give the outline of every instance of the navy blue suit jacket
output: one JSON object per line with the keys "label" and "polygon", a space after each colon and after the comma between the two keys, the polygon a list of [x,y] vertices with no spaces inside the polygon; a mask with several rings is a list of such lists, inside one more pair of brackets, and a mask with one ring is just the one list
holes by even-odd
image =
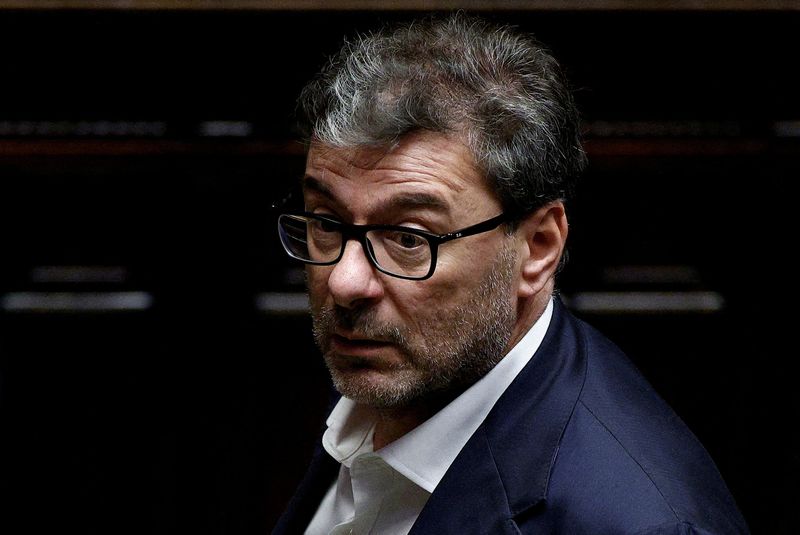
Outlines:
{"label": "navy blue suit jacket", "polygon": [[[424,507],[412,529],[411,534],[661,534],[748,534],[747,527],[716,467],[704,448],[615,345],[569,312],[557,301],[549,329],[537,353],[512,383],[454,461]],[[273,533],[302,534],[340,467],[319,447],[304,480]]]}

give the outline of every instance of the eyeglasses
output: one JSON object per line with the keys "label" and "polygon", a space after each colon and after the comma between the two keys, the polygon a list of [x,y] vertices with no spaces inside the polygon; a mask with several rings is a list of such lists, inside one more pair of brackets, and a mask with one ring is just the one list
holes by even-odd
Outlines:
{"label": "eyeglasses", "polygon": [[342,258],[347,241],[354,239],[360,242],[370,261],[380,272],[399,278],[413,280],[423,280],[432,276],[436,266],[438,247],[442,243],[492,230],[510,219],[504,213],[485,221],[450,233],[439,235],[414,228],[388,225],[361,225],[345,223],[322,215],[306,212],[290,212],[281,214],[278,218],[278,229],[282,244],[289,256],[308,264],[317,265],[333,265]]}

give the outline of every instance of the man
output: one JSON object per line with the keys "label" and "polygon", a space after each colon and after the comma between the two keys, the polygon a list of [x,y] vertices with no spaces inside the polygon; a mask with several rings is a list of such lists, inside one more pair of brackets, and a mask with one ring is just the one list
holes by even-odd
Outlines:
{"label": "man", "polygon": [[310,141],[300,207],[284,207],[279,219],[280,238],[289,255],[306,263],[314,334],[341,398],[335,404],[312,467],[274,533],[569,533],[747,533],[746,526],[711,459],[690,432],[611,343],[569,313],[554,295],[555,275],[562,260],[568,229],[564,204],[585,164],[574,105],[556,61],[533,39],[459,14],[443,20],[426,20],[350,42],[302,93],[299,104]]}

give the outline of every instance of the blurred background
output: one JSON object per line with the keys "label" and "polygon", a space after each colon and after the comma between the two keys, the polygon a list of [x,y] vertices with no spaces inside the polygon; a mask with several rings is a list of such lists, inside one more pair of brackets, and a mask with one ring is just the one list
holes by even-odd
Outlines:
{"label": "blurred background", "polygon": [[551,48],[567,70],[583,115],[590,166],[570,213],[570,260],[559,285],[566,304],[622,347],[711,452],[754,533],[793,533],[798,457],[796,380],[791,375],[797,300],[794,266],[796,189],[800,168],[799,2],[792,1],[395,1],[13,1],[0,1],[0,381],[0,532],[10,534],[70,530],[86,533],[252,534],[269,532],[302,474],[323,419],[329,390],[326,372],[311,340],[301,272],[282,252],[267,208],[303,170],[303,149],[292,133],[293,98],[345,36],[430,11],[462,8],[530,31]]}

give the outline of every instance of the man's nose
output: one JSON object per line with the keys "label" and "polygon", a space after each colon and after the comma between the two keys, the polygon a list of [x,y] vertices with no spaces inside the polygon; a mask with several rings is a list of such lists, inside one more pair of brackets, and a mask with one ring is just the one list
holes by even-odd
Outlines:
{"label": "man's nose", "polygon": [[359,241],[350,239],[346,244],[341,258],[338,263],[334,265],[328,280],[329,290],[336,304],[346,308],[351,308],[365,300],[373,300],[383,296],[383,286],[377,271],[367,256],[367,252]]}

